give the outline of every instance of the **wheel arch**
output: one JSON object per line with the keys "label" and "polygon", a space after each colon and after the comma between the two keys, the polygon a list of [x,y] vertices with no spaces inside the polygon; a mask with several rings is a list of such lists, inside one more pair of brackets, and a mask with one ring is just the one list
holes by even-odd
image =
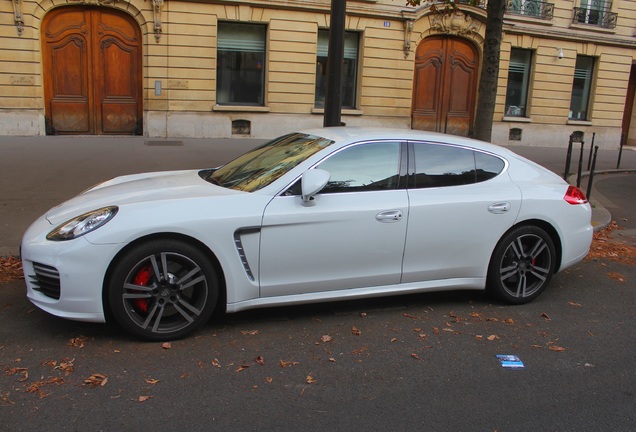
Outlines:
{"label": "wheel arch", "polygon": [[530,219],[519,222],[514,225],[503,234],[501,238],[505,237],[508,233],[520,227],[529,226],[534,226],[543,229],[550,237],[554,245],[556,254],[556,260],[555,273],[558,272],[562,261],[562,243],[561,238],[554,226],[545,220],[537,219]]}
{"label": "wheel arch", "polygon": [[141,237],[129,243],[116,254],[108,265],[102,285],[102,303],[105,317],[107,322],[114,322],[112,313],[107,296],[108,296],[107,290],[109,285],[113,267],[119,263],[123,255],[133,248],[145,242],[158,239],[169,240],[178,240],[189,244],[197,248],[207,256],[209,257],[211,263],[219,277],[219,297],[217,303],[216,310],[220,312],[225,312],[227,301],[226,284],[226,280],[224,272],[219,260],[212,250],[200,241],[190,236],[178,233],[170,232],[164,232],[162,233],[155,233]]}

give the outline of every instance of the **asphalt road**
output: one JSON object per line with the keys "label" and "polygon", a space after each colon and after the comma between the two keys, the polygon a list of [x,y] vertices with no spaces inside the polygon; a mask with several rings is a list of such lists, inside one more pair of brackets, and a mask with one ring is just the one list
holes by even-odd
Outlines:
{"label": "asphalt road", "polygon": [[[36,309],[25,299],[23,281],[1,285],[0,308],[0,430],[100,431],[126,430],[258,431],[383,430],[472,431],[633,431],[636,423],[636,386],[634,266],[594,259],[555,276],[549,289],[531,304],[513,307],[493,303],[481,293],[465,292],[420,295],[249,312],[217,318],[185,340],[170,343],[169,350],[160,343],[142,343],[111,327],[61,320]],[[519,370],[504,369],[495,355],[516,354],[526,367]]]}
{"label": "asphalt road", "polygon": [[[440,293],[256,311],[218,317],[191,336],[168,346],[136,341],[114,327],[61,320],[38,310],[26,300],[23,280],[0,285],[0,429],[4,431],[110,431],[114,430],[275,431],[363,430],[376,431],[633,431],[636,423],[636,314],[635,265],[604,258],[587,261],[554,277],[549,289],[531,304],[513,307],[497,304],[479,292]],[[218,162],[204,158],[210,148],[201,142],[188,143],[187,161],[179,147],[152,147],[143,142],[128,143],[94,142],[89,145],[71,140],[46,148],[33,144],[38,153],[25,170],[15,165],[28,154],[29,143],[4,143],[2,220],[13,224],[29,223],[31,216],[102,179],[104,167],[114,175],[143,170],[196,167]],[[626,177],[600,176],[595,186],[624,229],[617,233],[629,234],[634,227],[633,173]],[[503,368],[496,354],[518,355],[526,368],[513,370]],[[128,157],[116,157],[117,149],[127,149]],[[227,155],[239,150],[228,140]]]}

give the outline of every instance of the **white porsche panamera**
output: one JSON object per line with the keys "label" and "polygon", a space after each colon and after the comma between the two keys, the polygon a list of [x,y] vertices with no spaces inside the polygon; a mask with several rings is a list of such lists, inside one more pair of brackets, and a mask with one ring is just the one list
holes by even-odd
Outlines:
{"label": "white porsche panamera", "polygon": [[217,307],[230,313],[251,308],[440,290],[485,289],[504,302],[519,304],[534,299],[546,288],[553,274],[584,259],[592,241],[591,209],[584,194],[551,172],[503,148],[470,139],[417,131],[344,127],[319,129],[289,134],[273,140],[216,169],[151,173],[118,177],[98,185],[42,215],[25,233],[21,248],[28,298],[41,309],[61,317],[98,323],[112,319],[133,335],[150,340],[168,340],[182,337],[207,321]]}

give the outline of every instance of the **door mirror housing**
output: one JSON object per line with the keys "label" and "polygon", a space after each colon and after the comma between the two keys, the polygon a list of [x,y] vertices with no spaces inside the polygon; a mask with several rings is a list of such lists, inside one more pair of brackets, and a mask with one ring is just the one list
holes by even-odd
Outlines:
{"label": "door mirror housing", "polygon": [[330,173],[321,169],[310,169],[303,174],[301,180],[302,201],[304,206],[309,206],[314,205],[314,196],[326,186],[330,178]]}

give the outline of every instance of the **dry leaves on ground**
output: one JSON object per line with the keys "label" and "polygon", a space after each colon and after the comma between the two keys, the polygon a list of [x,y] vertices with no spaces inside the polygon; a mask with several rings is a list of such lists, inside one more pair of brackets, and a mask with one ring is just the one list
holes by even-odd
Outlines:
{"label": "dry leaves on ground", "polygon": [[604,229],[594,234],[593,241],[588,255],[586,260],[599,260],[604,259],[632,265],[636,264],[636,247],[623,243],[612,238],[612,233],[620,228],[613,220],[610,225]]}
{"label": "dry leaves on ground", "polygon": [[21,261],[17,258],[12,256],[6,257],[0,257],[0,283],[4,283],[16,280],[24,279],[23,274],[22,265]]}

